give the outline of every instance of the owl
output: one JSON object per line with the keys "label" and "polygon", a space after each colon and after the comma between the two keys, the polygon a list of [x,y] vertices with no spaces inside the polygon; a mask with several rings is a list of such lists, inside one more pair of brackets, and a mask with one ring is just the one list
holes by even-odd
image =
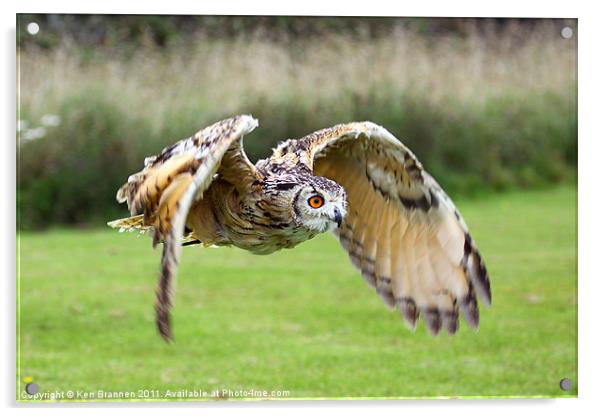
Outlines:
{"label": "owl", "polygon": [[153,237],[153,246],[163,244],[155,307],[157,328],[164,340],[171,340],[170,314],[173,287],[182,247],[197,244],[208,246],[233,246],[258,254],[266,255],[284,248],[291,248],[324,232],[332,232],[366,281],[390,308],[397,309],[410,328],[414,329],[421,314],[429,331],[436,336],[443,327],[451,335],[458,330],[460,312],[469,326],[478,329],[479,319],[477,296],[488,306],[491,302],[490,283],[485,265],[463,219],[451,200],[432,177],[424,169],[412,152],[384,128],[371,122],[352,122],[317,131],[299,139],[290,139],[279,144],[270,157],[251,164],[243,149],[242,138],[258,126],[257,120],[248,115],[239,115],[216,123],[166,148],[156,156],[146,157],[143,170],[130,176],[117,193],[117,202],[127,202],[131,217],[108,222],[109,226],[125,231],[149,232]]}

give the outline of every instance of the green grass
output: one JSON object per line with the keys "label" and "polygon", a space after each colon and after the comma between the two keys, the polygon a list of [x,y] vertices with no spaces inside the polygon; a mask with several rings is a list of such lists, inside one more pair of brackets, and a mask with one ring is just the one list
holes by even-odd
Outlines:
{"label": "green grass", "polygon": [[174,314],[175,344],[165,344],[155,332],[152,306],[160,252],[151,250],[150,239],[103,229],[91,231],[63,230],[20,234],[20,269],[19,400],[26,376],[31,376],[43,391],[117,391],[202,389],[289,390],[291,398],[482,396],[576,396],[577,388],[565,393],[557,386],[564,376],[577,381],[577,311],[576,190],[573,186],[547,190],[506,194],[478,199],[457,201],[486,260],[492,280],[493,307],[481,311],[481,329],[475,333],[464,324],[454,337],[443,334],[433,339],[421,322],[414,334],[405,327],[397,313],[389,311],[355,271],[333,237],[327,234],[296,248],[265,257],[255,256],[237,249],[204,249],[193,246],[185,249],[179,273]]}

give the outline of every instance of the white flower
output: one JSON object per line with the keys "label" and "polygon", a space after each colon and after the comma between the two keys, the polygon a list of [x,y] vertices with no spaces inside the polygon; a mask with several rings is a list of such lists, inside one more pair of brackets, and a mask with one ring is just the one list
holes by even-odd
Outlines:
{"label": "white flower", "polygon": [[54,126],[59,126],[61,121],[60,116],[52,114],[44,114],[46,115],[42,116],[41,121],[42,125],[49,127]]}
{"label": "white flower", "polygon": [[37,127],[39,128],[30,129],[23,131],[21,138],[26,141],[38,139],[45,137],[46,133],[46,129],[43,127]]}

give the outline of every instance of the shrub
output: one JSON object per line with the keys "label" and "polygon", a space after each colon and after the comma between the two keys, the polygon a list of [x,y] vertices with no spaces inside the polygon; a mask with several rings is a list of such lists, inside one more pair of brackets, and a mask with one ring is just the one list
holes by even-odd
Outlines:
{"label": "shrub", "polygon": [[576,179],[577,137],[575,46],[546,27],[530,30],[528,38],[520,33],[501,34],[492,40],[480,33],[458,37],[439,37],[435,43],[418,34],[402,32],[378,39],[349,38],[335,35],[323,37],[320,44],[301,39],[281,43],[253,38],[226,40],[200,38],[185,48],[175,46],[159,50],[147,46],[126,57],[110,49],[87,50],[65,45],[47,51],[28,49],[20,52],[20,87],[19,118],[28,121],[31,134],[46,113],[59,115],[60,125],[46,127],[42,138],[27,141],[25,129],[19,135],[18,206],[21,227],[43,227],[53,224],[102,224],[113,217],[127,215],[126,209],[115,202],[115,190],[142,166],[143,158],[215,121],[238,113],[251,113],[260,120],[260,128],[245,141],[245,148],[252,161],[265,157],[279,140],[298,137],[333,124],[368,119],[384,126],[410,147],[451,196],[520,187],[531,187]]}

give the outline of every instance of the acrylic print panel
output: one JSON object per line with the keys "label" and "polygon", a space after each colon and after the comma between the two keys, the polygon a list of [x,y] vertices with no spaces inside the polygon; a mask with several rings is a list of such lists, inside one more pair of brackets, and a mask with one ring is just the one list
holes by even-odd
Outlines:
{"label": "acrylic print panel", "polygon": [[[577,390],[576,168],[577,164],[576,57],[578,27],[575,19],[512,19],[70,15],[17,15],[18,108],[18,361],[17,400],[22,402],[258,400],[477,397],[576,397]],[[284,139],[298,139],[317,130],[352,121],[372,123],[348,124],[273,148]]]}

